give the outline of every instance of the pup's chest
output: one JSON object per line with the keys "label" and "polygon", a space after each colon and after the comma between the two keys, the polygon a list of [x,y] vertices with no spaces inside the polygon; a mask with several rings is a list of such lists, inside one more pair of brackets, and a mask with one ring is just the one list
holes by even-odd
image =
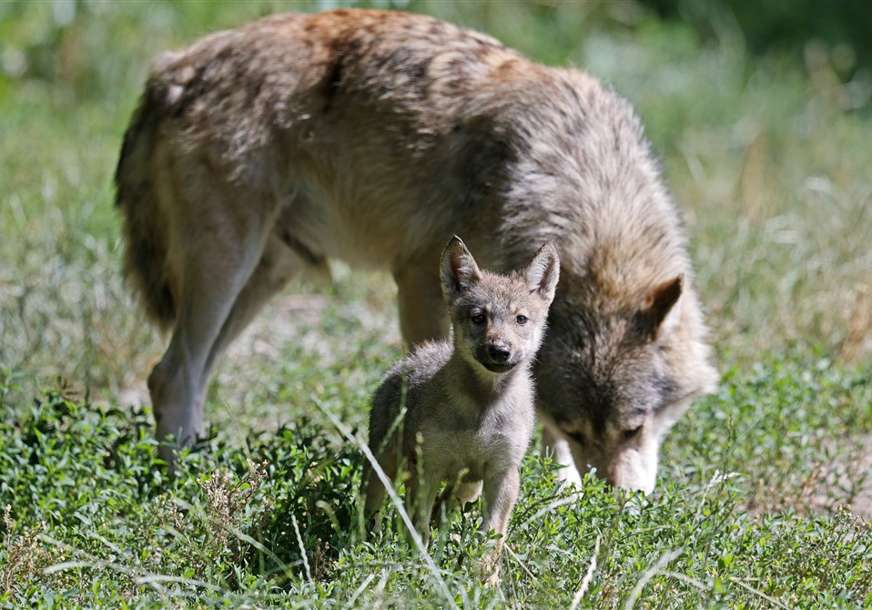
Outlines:
{"label": "pup's chest", "polygon": [[450,478],[464,471],[466,479],[482,479],[488,469],[509,467],[520,462],[529,443],[533,425],[533,409],[517,409],[489,412],[478,418],[455,416],[452,422],[444,420],[437,425],[423,426],[424,453],[423,457]]}

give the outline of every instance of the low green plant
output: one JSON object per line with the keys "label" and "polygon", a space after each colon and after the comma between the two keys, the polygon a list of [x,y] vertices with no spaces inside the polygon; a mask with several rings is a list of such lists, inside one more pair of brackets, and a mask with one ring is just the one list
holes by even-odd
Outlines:
{"label": "low green plant", "polygon": [[[418,552],[409,543],[399,519],[385,518],[381,531],[367,532],[362,523],[358,493],[362,461],[358,447],[329,427],[305,422],[246,437],[244,444],[234,446],[214,437],[185,452],[173,477],[156,456],[149,412],[99,407],[59,389],[44,394],[14,419],[0,424],[0,506],[5,507],[0,568],[1,600],[8,604],[165,606],[170,605],[372,605],[481,607],[495,603],[519,607],[568,607],[577,596],[582,607],[624,607],[633,602],[648,607],[864,606],[872,602],[872,535],[869,524],[849,511],[854,498],[828,484],[850,464],[850,430],[870,425],[871,371],[839,372],[823,361],[809,365],[770,360],[745,373],[730,370],[720,393],[697,406],[668,442],[659,489],[650,497],[616,490],[588,474],[581,494],[559,488],[552,461],[532,452],[524,463],[522,496],[512,521],[501,589],[481,588],[476,567],[486,542],[478,532],[480,505],[448,515],[428,549],[452,598],[448,601]],[[826,499],[813,511],[804,498],[790,494],[816,475],[807,493]],[[576,595],[587,572],[591,571],[583,595]],[[336,401],[321,407],[336,412]],[[833,433],[843,441],[833,447]]]}

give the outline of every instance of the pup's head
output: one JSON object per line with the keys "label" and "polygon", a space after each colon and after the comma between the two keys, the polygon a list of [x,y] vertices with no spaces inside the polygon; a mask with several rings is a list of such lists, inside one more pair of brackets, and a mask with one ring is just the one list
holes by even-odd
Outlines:
{"label": "pup's head", "polygon": [[559,276],[559,259],[556,249],[550,244],[543,246],[526,269],[506,275],[500,275],[480,270],[461,239],[455,236],[450,241],[442,254],[440,270],[443,293],[448,305],[453,328],[455,347],[467,361],[481,370],[496,374],[506,373],[520,364],[528,362],[536,353],[544,335],[549,306],[554,296]]}
{"label": "pup's head", "polygon": [[682,275],[653,284],[635,303],[611,307],[581,295],[563,295],[551,310],[552,336],[540,354],[536,372],[538,394],[547,416],[568,440],[576,466],[582,472],[592,468],[614,485],[650,493],[655,486],[659,447],[665,435],[695,397],[714,390],[718,375],[708,362],[709,348],[702,342],[704,330],[693,292],[687,290]]}

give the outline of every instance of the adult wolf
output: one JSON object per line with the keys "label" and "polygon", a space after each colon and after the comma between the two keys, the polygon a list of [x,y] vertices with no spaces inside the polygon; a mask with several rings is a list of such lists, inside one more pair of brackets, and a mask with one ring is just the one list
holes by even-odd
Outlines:
{"label": "adult wolf", "polygon": [[[203,431],[203,397],[215,359],[269,298],[296,272],[322,268],[331,256],[362,267],[389,268],[397,282],[401,331],[409,345],[447,334],[448,322],[431,314],[440,304],[440,281],[432,263],[451,234],[462,234],[483,265],[502,273],[526,263],[546,241],[558,245],[562,277],[549,319],[550,329],[535,368],[540,413],[557,458],[582,470],[592,466],[618,486],[653,489],[660,439],[693,398],[712,389],[715,380],[680,221],[664,187],[639,121],[627,102],[582,72],[537,65],[490,37],[424,16],[395,12],[340,10],[316,14],[284,14],[208,36],[185,50],[157,58],[125,138],[116,174],[117,200],[124,217],[127,269],[152,319],[173,331],[167,352],[148,378],[160,436],[186,443]],[[565,477],[578,478],[574,468],[566,468]]]}

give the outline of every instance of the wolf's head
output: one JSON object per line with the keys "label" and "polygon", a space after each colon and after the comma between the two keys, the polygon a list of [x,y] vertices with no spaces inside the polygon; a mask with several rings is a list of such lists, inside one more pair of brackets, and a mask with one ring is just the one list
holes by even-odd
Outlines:
{"label": "wolf's head", "polygon": [[550,244],[542,247],[525,270],[506,275],[500,275],[480,270],[464,243],[455,235],[443,252],[440,271],[443,293],[448,305],[453,328],[455,349],[475,368],[482,372],[497,374],[506,373],[519,365],[528,363],[536,353],[544,335],[549,307],[554,296],[559,274],[559,261],[556,249]]}
{"label": "wolf's head", "polygon": [[603,292],[594,282],[570,282],[563,284],[550,316],[552,332],[537,361],[536,375],[537,393],[547,419],[568,441],[576,467],[582,472],[592,468],[617,486],[651,492],[655,485],[660,445],[667,432],[688,407],[693,398],[713,390],[717,380],[717,373],[708,362],[708,348],[702,341],[704,330],[694,294],[681,274],[656,282],[640,291],[638,298],[622,302],[589,297]]}

